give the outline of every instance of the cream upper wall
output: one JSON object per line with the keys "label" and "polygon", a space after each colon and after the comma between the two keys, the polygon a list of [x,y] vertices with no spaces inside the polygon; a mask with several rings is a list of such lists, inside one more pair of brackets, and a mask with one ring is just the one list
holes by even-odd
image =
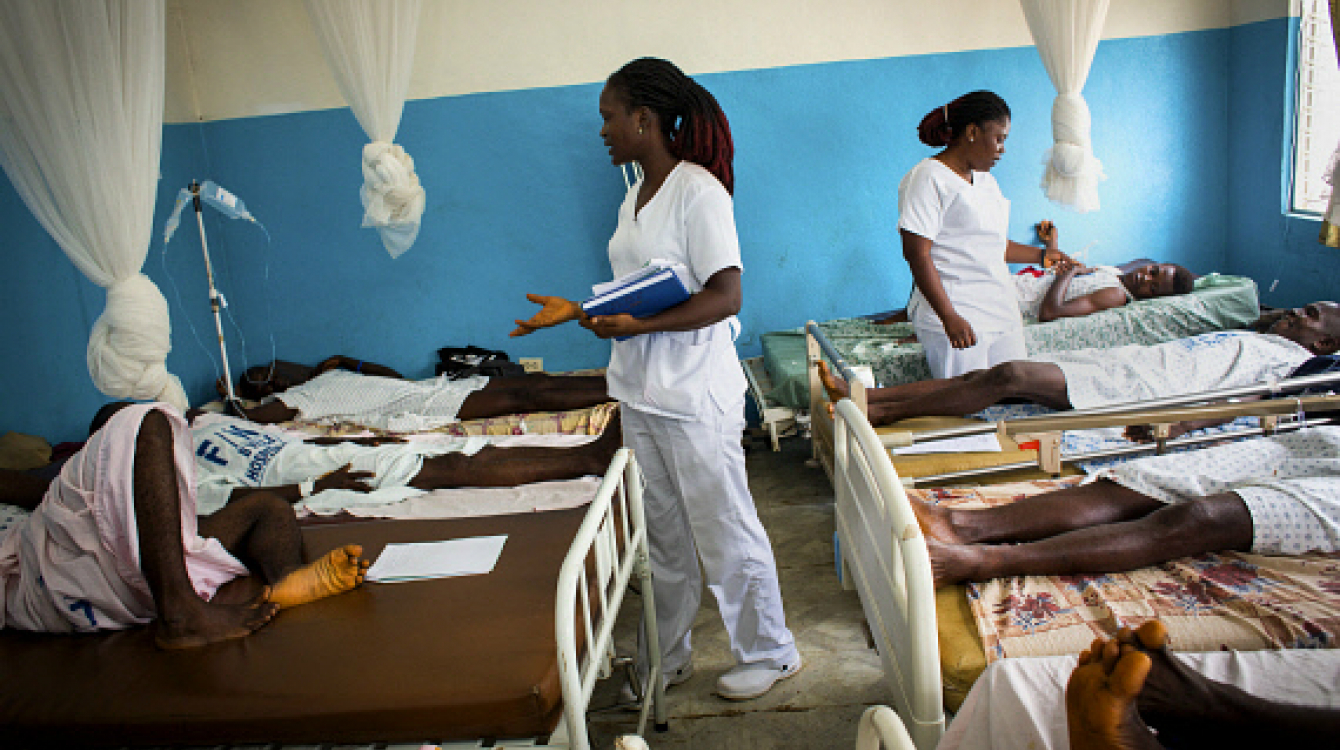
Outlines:
{"label": "cream upper wall", "polygon": [[[1033,44],[1017,0],[676,0],[424,0],[410,99],[598,82],[624,62],[644,54],[672,59],[691,74],[846,60],[867,59]],[[325,63],[301,0],[169,0],[167,101],[165,115],[169,122],[224,119],[346,106]],[[1221,27],[1287,15],[1291,0],[1112,0],[1103,38],[1135,37]]]}

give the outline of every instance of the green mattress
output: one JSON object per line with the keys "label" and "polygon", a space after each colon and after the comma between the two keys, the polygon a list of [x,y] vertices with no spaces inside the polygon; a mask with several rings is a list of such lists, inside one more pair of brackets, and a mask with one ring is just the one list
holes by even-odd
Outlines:
{"label": "green mattress", "polygon": [[[1258,319],[1259,311],[1256,285],[1250,278],[1213,274],[1199,278],[1190,294],[1138,301],[1088,316],[1025,325],[1025,336],[1029,354],[1133,344],[1149,345],[1212,331],[1244,327]],[[851,365],[870,365],[880,387],[928,379],[930,375],[921,344],[898,342],[915,334],[910,323],[878,325],[863,318],[846,318],[819,324],[825,335]],[[767,395],[790,408],[808,408],[809,402],[804,328],[761,334],[764,362],[774,387]]]}

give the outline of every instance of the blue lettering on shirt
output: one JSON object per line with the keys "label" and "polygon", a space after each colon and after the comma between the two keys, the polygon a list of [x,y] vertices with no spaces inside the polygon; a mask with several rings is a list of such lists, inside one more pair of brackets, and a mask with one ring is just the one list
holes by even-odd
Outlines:
{"label": "blue lettering on shirt", "polygon": [[227,466],[227,461],[220,454],[220,447],[212,445],[208,440],[203,440],[196,452],[196,455],[220,466]]}
{"label": "blue lettering on shirt", "polygon": [[88,620],[91,627],[96,629],[98,626],[91,603],[87,600],[82,599],[68,603],[68,607],[71,612],[82,612]]}
{"label": "blue lettering on shirt", "polygon": [[201,440],[195,454],[205,460],[224,468],[229,467],[234,455],[245,462],[239,481],[252,486],[260,486],[270,463],[286,444],[286,440],[265,432],[236,425],[227,425],[213,431],[208,439]]}

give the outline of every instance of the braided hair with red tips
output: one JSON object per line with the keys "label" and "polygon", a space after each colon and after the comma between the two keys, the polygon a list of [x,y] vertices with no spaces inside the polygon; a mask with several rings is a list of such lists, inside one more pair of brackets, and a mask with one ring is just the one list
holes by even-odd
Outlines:
{"label": "braided hair with red tips", "polygon": [[733,142],[727,118],[712,94],[667,60],[655,58],[641,58],[628,63],[609,77],[607,85],[623,93],[630,110],[645,106],[657,115],[671,155],[677,158],[699,164],[715,175],[728,192],[733,194]]}
{"label": "braided hair with red tips", "polygon": [[968,124],[977,124],[980,128],[988,122],[1007,120],[1011,117],[1010,109],[1004,100],[993,92],[983,90],[969,93],[931,111],[923,118],[918,127],[918,138],[929,147],[944,147],[965,132]]}

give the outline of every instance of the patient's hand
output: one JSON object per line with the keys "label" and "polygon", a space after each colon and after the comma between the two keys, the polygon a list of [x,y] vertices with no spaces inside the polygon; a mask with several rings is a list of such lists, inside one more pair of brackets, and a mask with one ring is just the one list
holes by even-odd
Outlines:
{"label": "patient's hand", "polygon": [[352,471],[352,464],[347,464],[339,469],[335,470],[316,480],[313,488],[315,493],[333,489],[347,490],[359,492],[372,492],[374,488],[365,480],[374,477],[374,473],[369,471]]}
{"label": "patient's hand", "polygon": [[542,309],[526,321],[516,320],[517,328],[508,335],[515,337],[526,335],[542,328],[550,327],[581,318],[582,314],[580,307],[577,303],[560,297],[531,294],[527,294],[527,299],[534,303],[542,305]]}
{"label": "patient's hand", "polygon": [[1036,233],[1040,241],[1048,248],[1055,248],[1058,246],[1059,232],[1054,223],[1049,220],[1044,220],[1039,222],[1035,226]]}

